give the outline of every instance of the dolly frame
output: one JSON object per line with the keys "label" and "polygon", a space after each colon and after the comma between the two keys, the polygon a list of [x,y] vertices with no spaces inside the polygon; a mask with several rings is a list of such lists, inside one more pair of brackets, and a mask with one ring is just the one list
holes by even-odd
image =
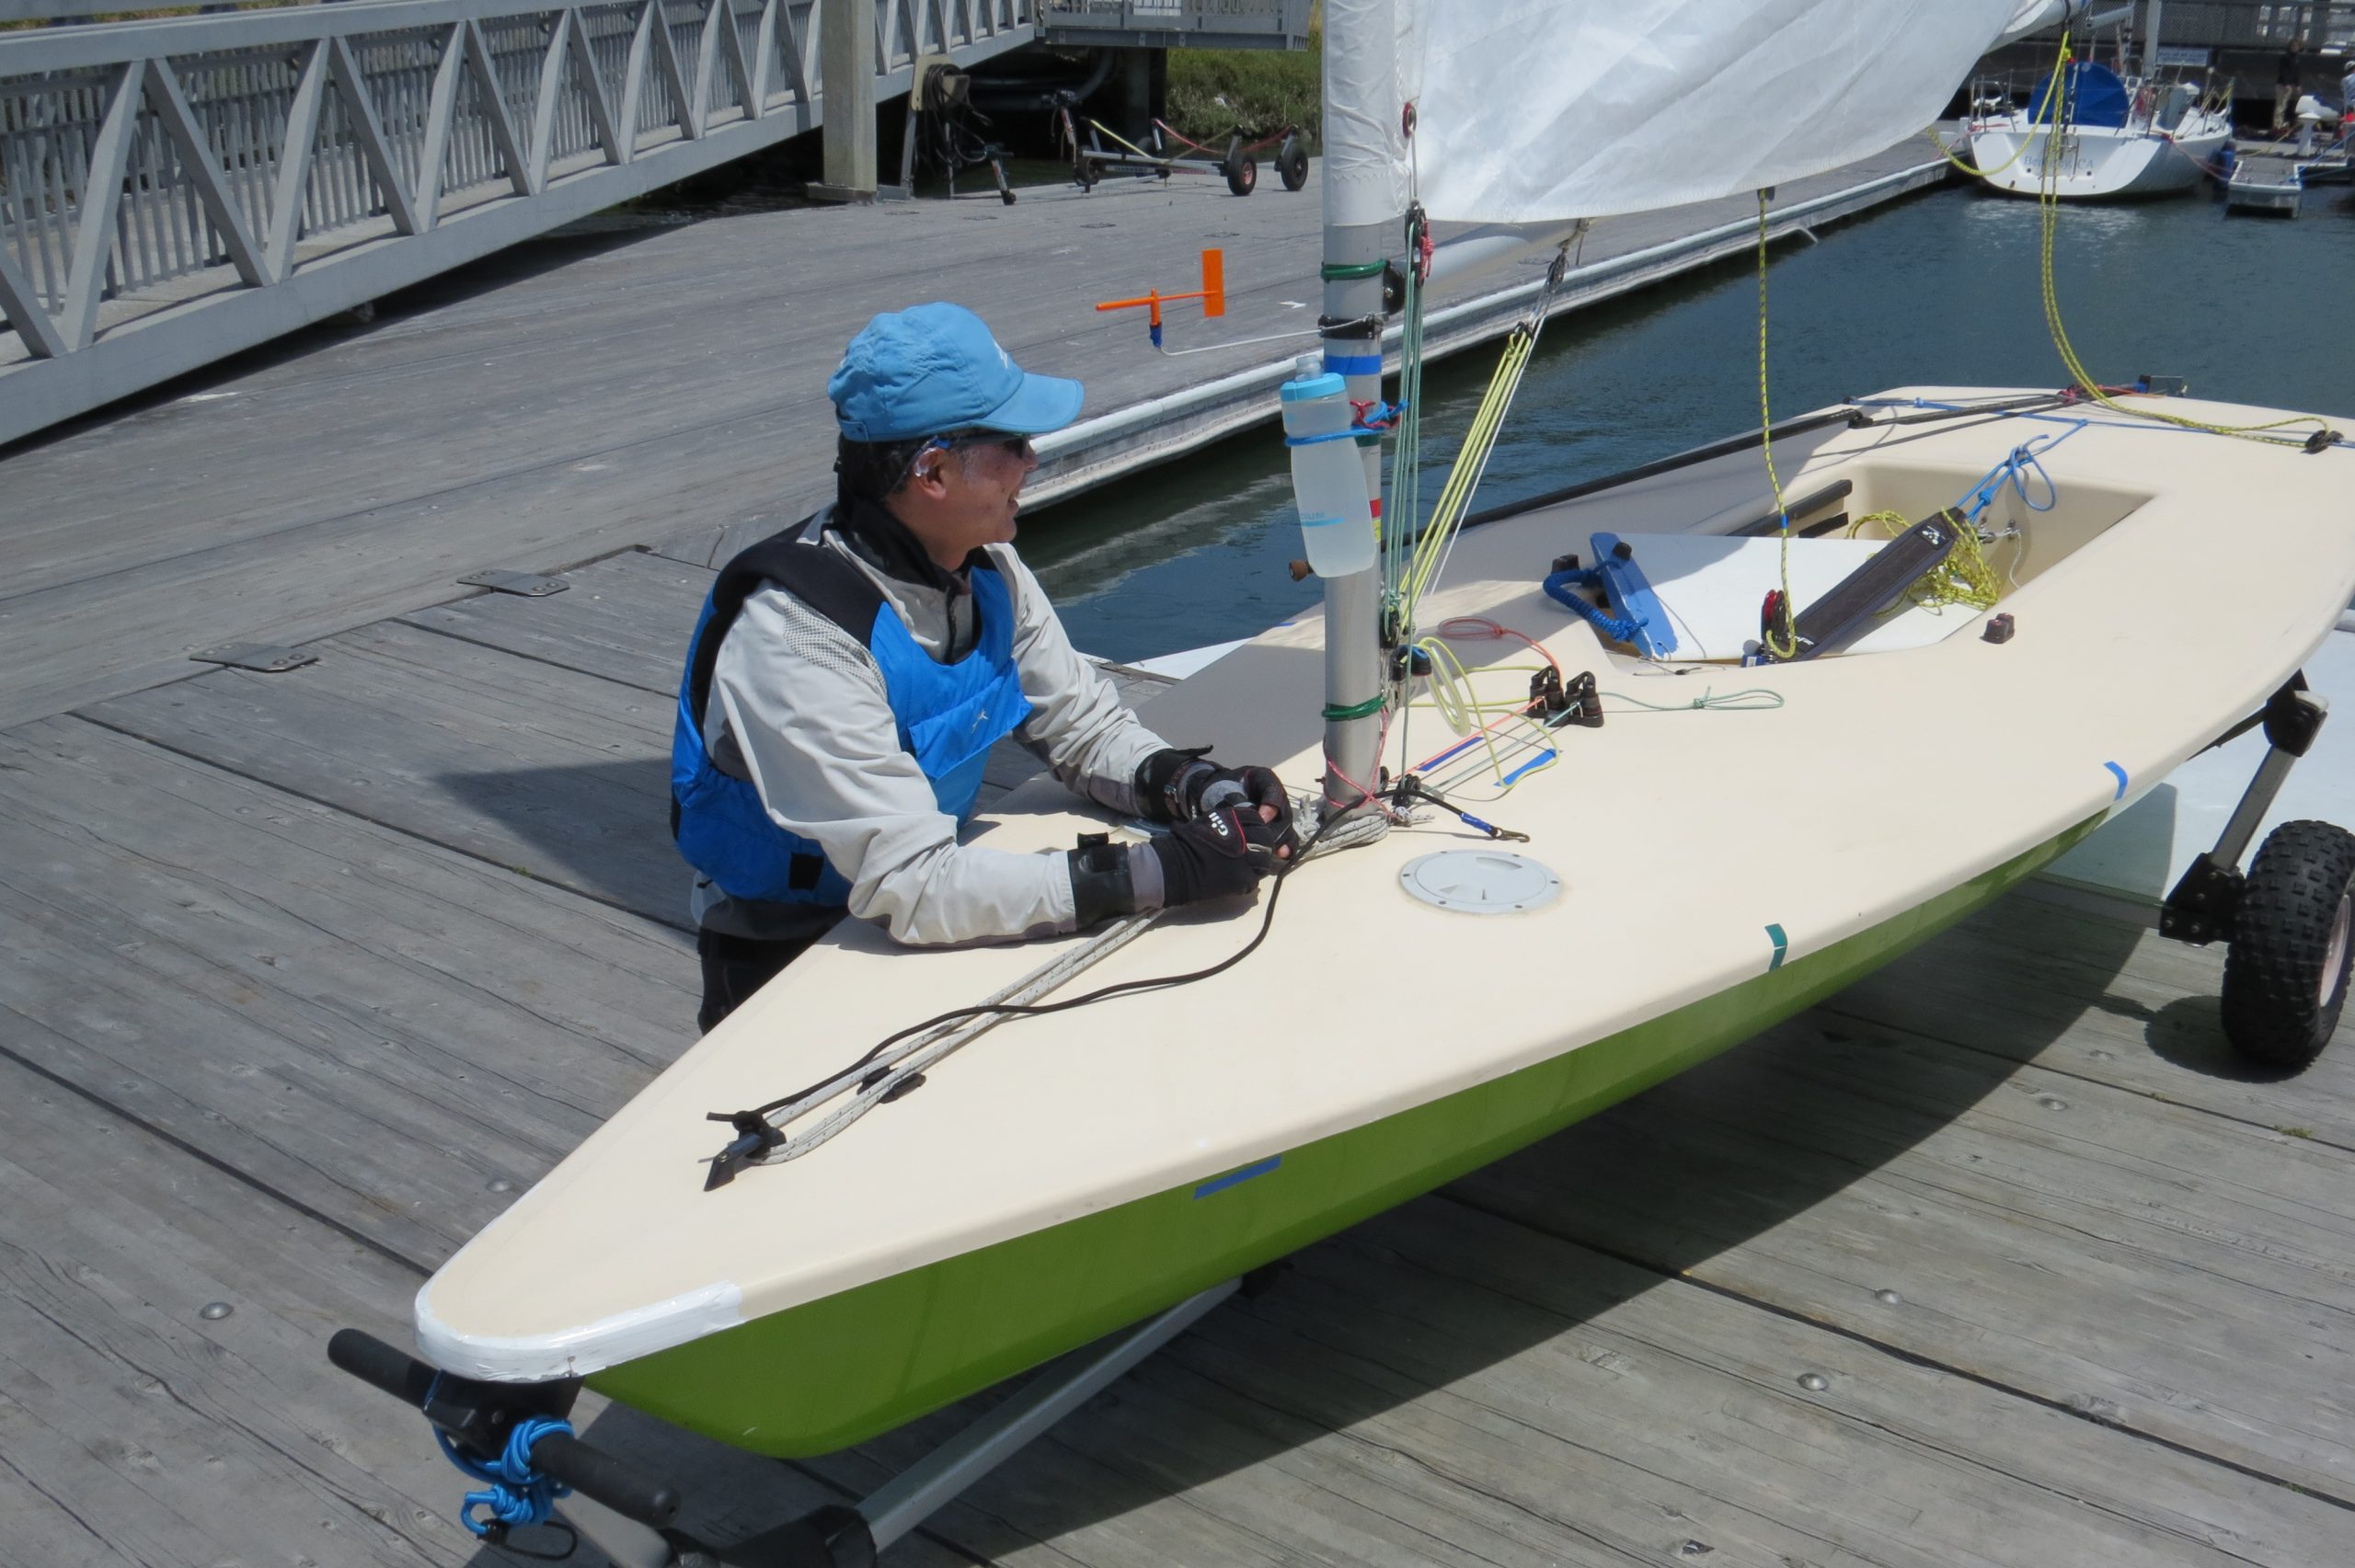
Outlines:
{"label": "dolly frame", "polygon": [[2298,759],[2310,750],[2328,713],[2328,701],[2310,689],[2303,671],[2298,671],[2271,696],[2263,709],[2227,730],[2209,749],[2218,748],[2261,725],[2269,747],[2212,849],[2196,857],[2168,895],[2161,909],[2159,930],[2163,936],[2198,946],[2234,938],[2235,914],[2246,883],[2241,862]]}
{"label": "dolly frame", "polygon": [[[1272,1265],[1209,1288],[1153,1316],[1048,1363],[1020,1390],[865,1498],[853,1505],[830,1505],[747,1539],[717,1547],[667,1527],[680,1506],[680,1494],[566,1434],[542,1437],[531,1451],[536,1468],[574,1488],[554,1509],[560,1524],[603,1552],[620,1568],[873,1568],[877,1555],[1092,1397],[1238,1292],[1257,1293],[1281,1265]],[[426,1412],[437,1430],[464,1448],[481,1451],[497,1447],[521,1416],[566,1414],[578,1392],[578,1383],[498,1385],[454,1378],[357,1330],[343,1330],[330,1343],[329,1356],[340,1368]]]}

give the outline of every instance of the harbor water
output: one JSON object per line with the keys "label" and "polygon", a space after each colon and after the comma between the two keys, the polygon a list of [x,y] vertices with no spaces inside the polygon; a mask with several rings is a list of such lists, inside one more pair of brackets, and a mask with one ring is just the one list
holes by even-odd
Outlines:
{"label": "harbor water", "polygon": [[[2057,231],[2055,278],[2063,324],[2086,369],[2109,383],[2146,373],[2183,376],[2197,395],[2355,418],[2355,194],[2330,187],[2310,192],[2297,221],[2225,216],[2210,198],[2063,210]],[[1776,418],[1892,386],[1923,384],[2054,387],[2068,379],[2043,321],[2040,217],[2036,204],[1951,187],[1774,250],[1770,270],[1772,401]],[[1115,659],[1135,660],[1251,635],[1315,601],[1317,584],[1293,582],[1286,565],[1302,552],[1272,397],[1269,424],[1202,452],[1023,520],[1022,550],[1058,602],[1076,646]],[[1732,263],[1551,322],[1474,504],[1476,509],[1542,493],[1757,426],[1756,274],[1749,265]],[[1490,346],[1433,365],[1425,381],[1425,498],[1433,496],[1494,365]],[[1256,325],[1230,319],[1227,333],[1248,336]]]}

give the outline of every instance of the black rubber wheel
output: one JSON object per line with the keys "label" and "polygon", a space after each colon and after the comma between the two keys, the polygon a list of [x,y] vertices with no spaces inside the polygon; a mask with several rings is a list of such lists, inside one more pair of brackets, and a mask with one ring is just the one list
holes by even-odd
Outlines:
{"label": "black rubber wheel", "polygon": [[1223,166],[1228,189],[1236,196],[1249,196],[1255,189],[1258,172],[1256,160],[1244,156],[1238,161],[1231,159]]}
{"label": "black rubber wheel", "polygon": [[1277,154],[1276,167],[1285,189],[1296,193],[1305,186],[1308,177],[1308,155],[1299,137],[1287,137]]}
{"label": "black rubber wheel", "polygon": [[2241,1057],[2264,1067],[2295,1070],[2310,1064],[2330,1040],[2345,1003],[2355,945],[2355,834],[2322,821],[2302,820],[2284,823],[2266,838],[2251,865],[2234,921],[2223,982],[2221,1016],[2229,1043]]}

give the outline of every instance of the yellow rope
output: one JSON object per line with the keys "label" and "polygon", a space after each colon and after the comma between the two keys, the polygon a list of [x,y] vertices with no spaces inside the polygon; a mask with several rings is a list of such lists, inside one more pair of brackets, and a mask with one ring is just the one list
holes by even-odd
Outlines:
{"label": "yellow rope", "polygon": [[1924,132],[1955,167],[1973,177],[1986,178],[2004,172],[2020,160],[2035,139],[2035,128],[2039,124],[2046,125],[2047,163],[2060,129],[2060,120],[2056,111],[2062,96],[2060,89],[2061,75],[2070,59],[2069,32],[2064,29],[2059,42],[2059,59],[2046,98],[2044,117],[2029,116],[2028,132],[2023,133],[2011,157],[1990,170],[1959,159],[1938,136],[1935,126],[1927,127]]}
{"label": "yellow rope", "polygon": [[1437,578],[1474,489],[1494,447],[1535,348],[1536,335],[1522,326],[1510,334],[1498,366],[1470,424],[1427,527],[1420,535],[1402,585],[1399,600],[1407,615]]}
{"label": "yellow rope", "polygon": [[[1957,529],[1958,543],[1945,562],[1915,581],[1908,589],[1909,601],[1929,610],[1958,603],[1980,610],[1992,609],[2001,597],[2002,585],[1987,559],[1976,527],[1965,526]],[[1866,524],[1877,524],[1892,539],[1914,526],[1902,513],[1883,510],[1860,517],[1845,532],[1853,539]]]}
{"label": "yellow rope", "polygon": [[[1782,524],[1780,555],[1782,624],[1786,628],[1795,625],[1797,614],[1789,578],[1789,546],[1792,534],[1791,519],[1774,458],[1768,382],[1768,191],[1758,191],[1758,375],[1762,444],[1767,474]],[[1795,632],[1777,641],[1773,624],[1762,628],[1762,642],[1776,658],[1791,659],[1799,649]]]}
{"label": "yellow rope", "polygon": [[1935,127],[1926,128],[1924,133],[1938,149],[1948,163],[1960,171],[1976,177],[1986,178],[2004,172],[2020,160],[2034,139],[2034,121],[2021,138],[2012,155],[2002,164],[1987,170],[1957,157],[1954,153],[1938,136]]}
{"label": "yellow rope", "polygon": [[[2238,426],[2215,424],[2151,409],[2127,406],[2103,389],[2085,367],[2065,330],[2057,296],[2054,263],[2059,204],[2057,160],[2048,155],[2040,171],[2039,193],[2041,224],[2041,281],[2042,302],[2048,330],[2069,374],[2088,398],[2112,412],[2180,428],[2301,450],[2304,442],[2262,433],[2302,426],[2327,429],[2326,421],[2318,416],[2298,415],[2269,422]],[[2057,124],[2064,112],[2057,102],[2065,94],[2070,53],[2064,35],[2052,96]]]}

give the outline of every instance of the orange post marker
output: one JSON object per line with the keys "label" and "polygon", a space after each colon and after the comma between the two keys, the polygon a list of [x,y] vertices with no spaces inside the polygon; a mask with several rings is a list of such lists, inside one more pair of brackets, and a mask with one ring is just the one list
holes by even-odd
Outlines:
{"label": "orange post marker", "polygon": [[1165,294],[1155,291],[1141,297],[1098,303],[1094,307],[1098,313],[1143,306],[1148,309],[1149,336],[1155,348],[1162,346],[1162,304],[1192,300],[1201,300],[1205,318],[1222,317],[1226,310],[1223,249],[1206,247],[1201,254],[1203,289],[1200,292]]}

